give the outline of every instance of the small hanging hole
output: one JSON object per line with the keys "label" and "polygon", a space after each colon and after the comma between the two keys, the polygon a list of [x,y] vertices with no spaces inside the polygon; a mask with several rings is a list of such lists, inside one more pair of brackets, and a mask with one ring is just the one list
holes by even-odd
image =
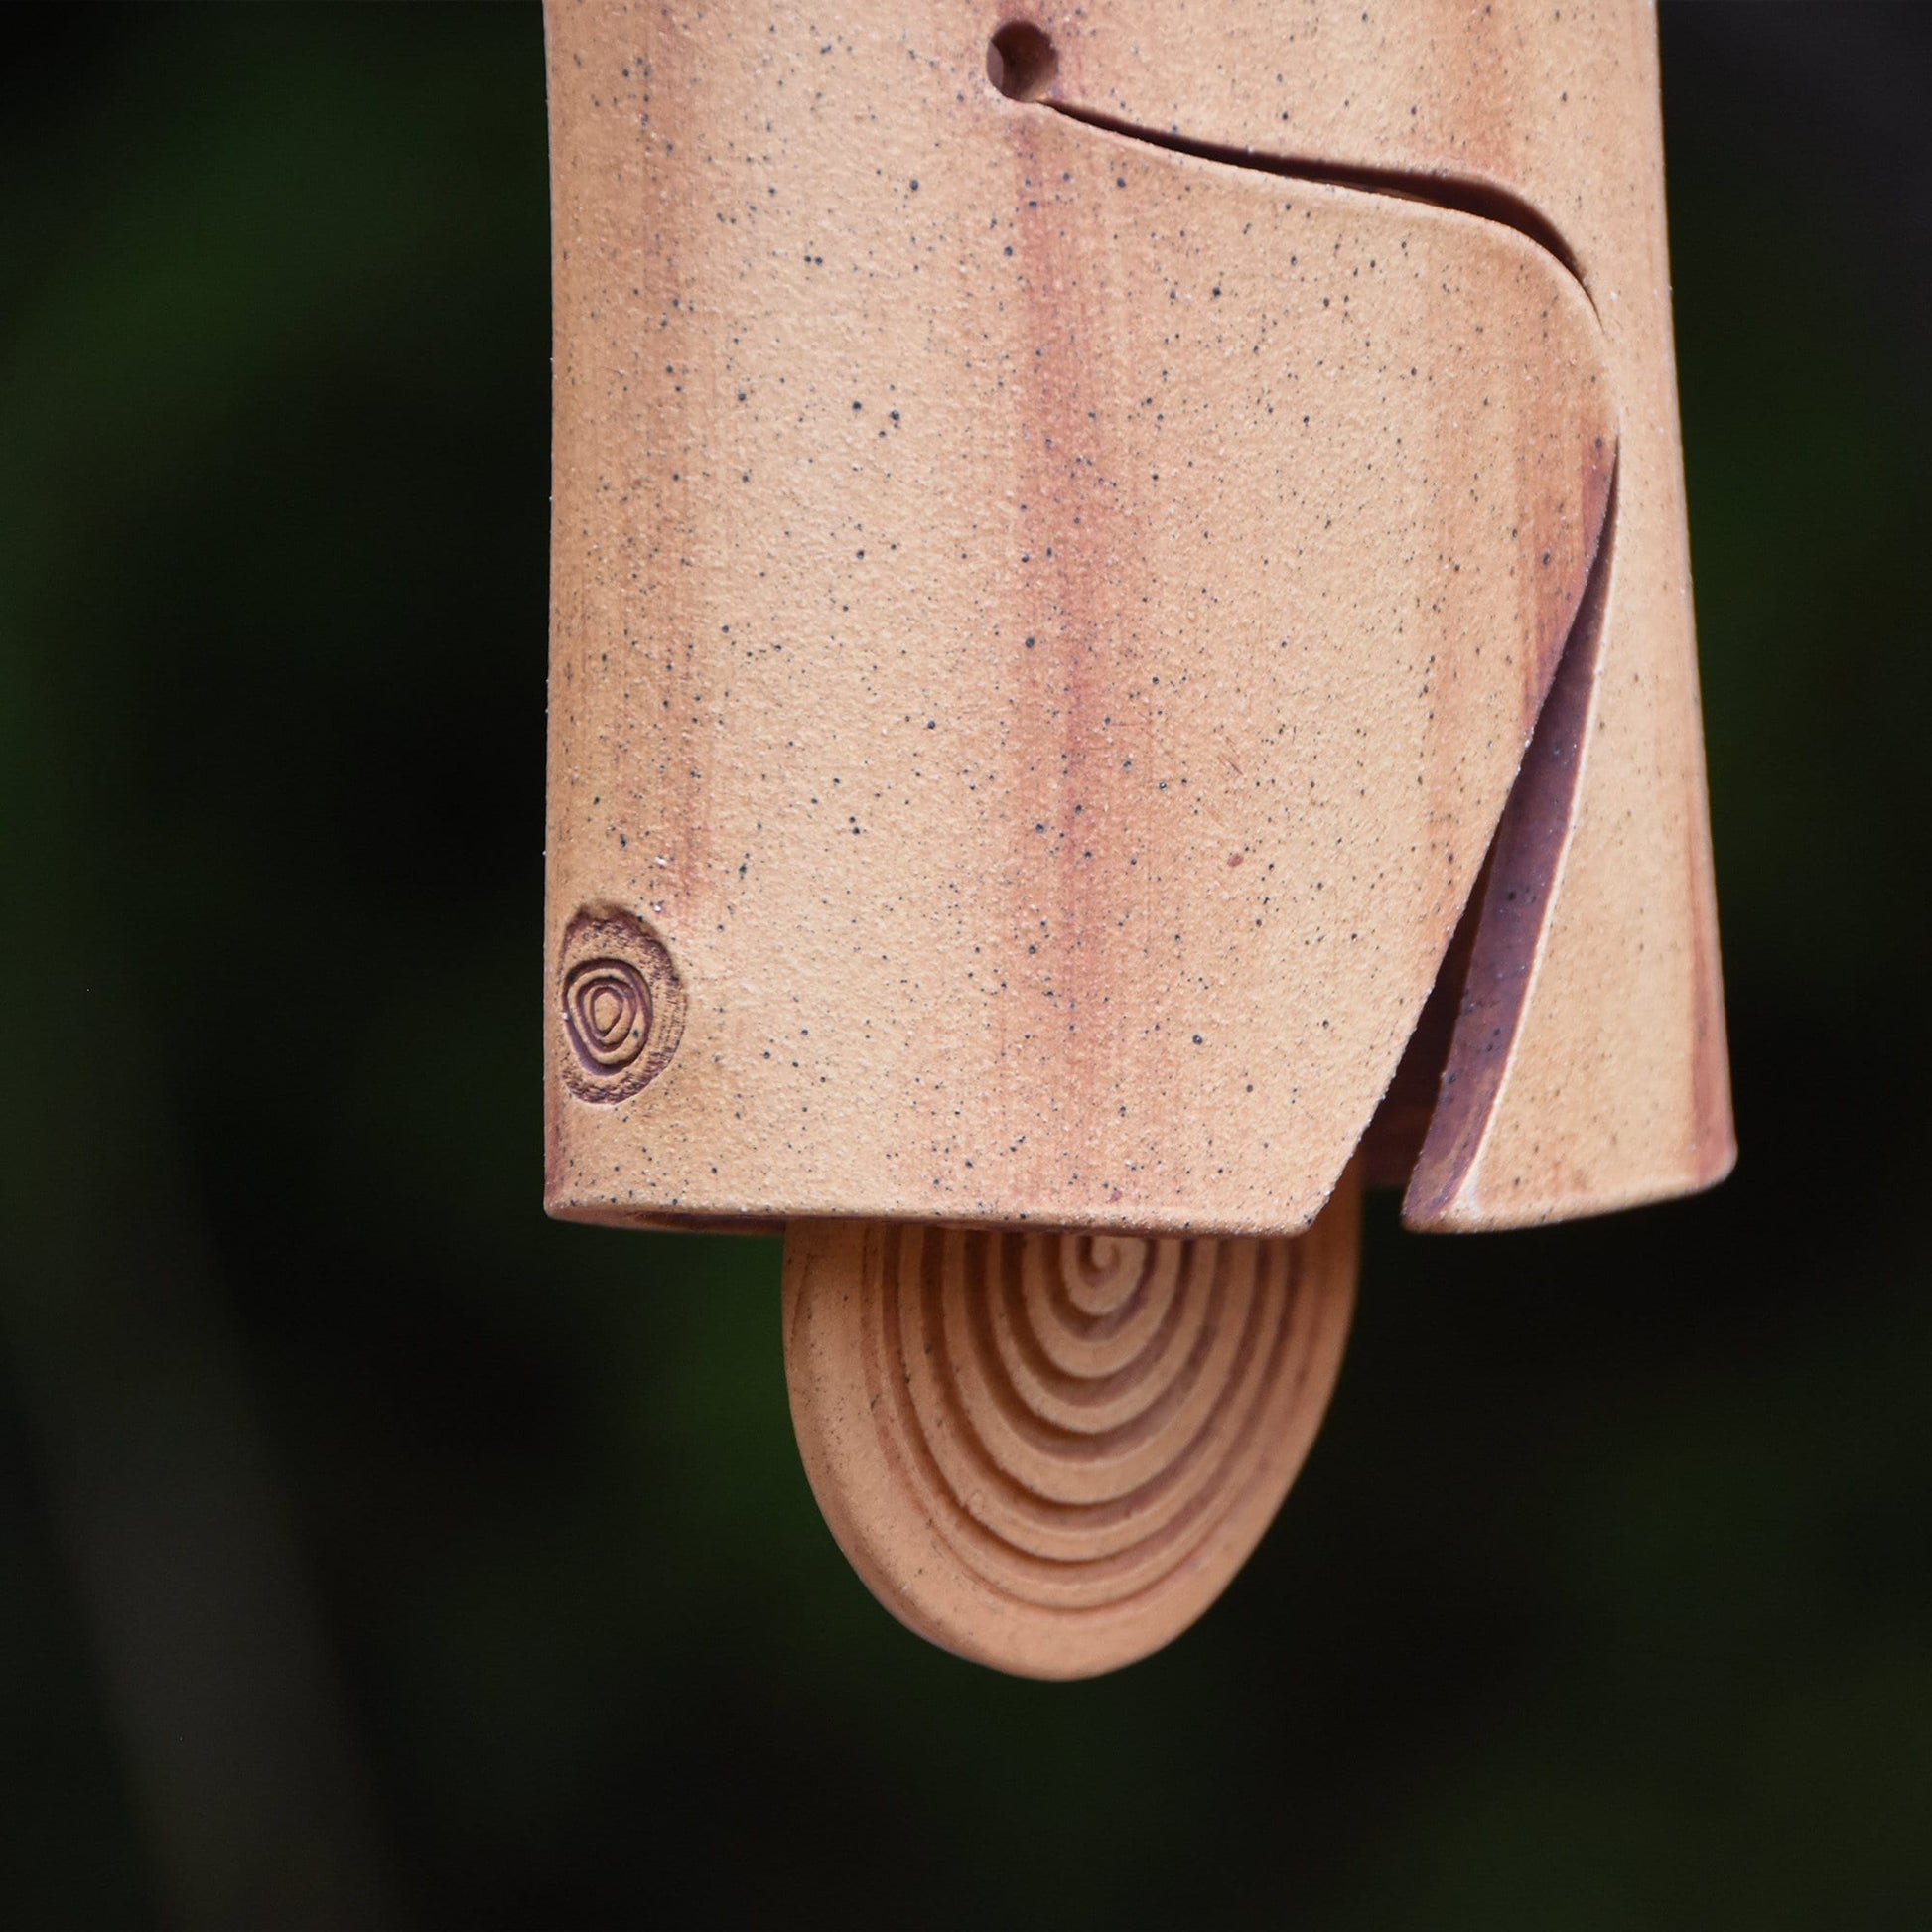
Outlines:
{"label": "small hanging hole", "polygon": [[1057,53],[1050,38],[1042,29],[1029,21],[1015,20],[1000,27],[990,40],[987,56],[987,74],[992,84],[1009,99],[1034,102],[1042,98],[1052,86],[1057,76]]}

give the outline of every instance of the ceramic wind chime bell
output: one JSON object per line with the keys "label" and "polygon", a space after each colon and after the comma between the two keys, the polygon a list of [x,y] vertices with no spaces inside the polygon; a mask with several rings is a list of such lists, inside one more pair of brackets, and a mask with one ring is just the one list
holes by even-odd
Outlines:
{"label": "ceramic wind chime bell", "polygon": [[1355,1287],[1361,1186],[1399,1184],[1411,1228],[1478,1232],[1599,1213],[1711,1185],[1732,1158],[1671,345],[1654,24],[1645,4],[1123,0],[1010,11],[969,0],[689,7],[553,0],[548,13],[556,311],[554,562],[546,999],[549,1211],[615,1225],[785,1231],[783,1333],[799,1447],[833,1534],[887,1606],[937,1643],[1015,1672],[1076,1677],[1146,1654],[1200,1614],[1261,1537],[1304,1457],[1336,1376]]}

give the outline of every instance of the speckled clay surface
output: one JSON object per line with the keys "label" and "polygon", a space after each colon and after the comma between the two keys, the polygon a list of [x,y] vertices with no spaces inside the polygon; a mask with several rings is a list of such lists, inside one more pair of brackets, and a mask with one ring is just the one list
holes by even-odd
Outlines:
{"label": "speckled clay surface", "polygon": [[[551,861],[552,950],[586,904],[625,907],[664,946],[689,1001],[679,1050],[643,1091],[599,1105],[557,1079],[550,1119],[552,1209],[585,1218],[871,1216],[1244,1234],[1304,1227],[1330,1193],[1396,1064],[1490,840],[1587,578],[1618,450],[1605,333],[1565,265],[1508,224],[1380,191],[1297,180],[1173,152],[999,94],[985,71],[994,13],[853,5],[806,23],[786,11],[557,8],[552,17],[558,325]],[[1077,33],[1064,42],[1063,92],[1104,96]],[[1212,62],[1211,42],[1182,34],[1173,59]]]}
{"label": "speckled clay surface", "polygon": [[1714,1184],[1734,1161],[1695,651],[1671,317],[1654,9],[1644,0],[1549,5],[1421,0],[1372,7],[1287,0],[1250,8],[1203,0],[1143,0],[1132,5],[1030,9],[1055,39],[1058,93],[1138,126],[1183,129],[1195,138],[1322,167],[1418,173],[1529,207],[1557,234],[1600,320],[1620,430],[1617,526],[1603,597],[1597,670],[1581,696],[1580,759],[1534,918],[1514,939],[1504,974],[1522,984],[1500,1040],[1491,999],[1456,1045],[1455,1062],[1489,1090],[1481,1118],[1437,1139],[1430,1178],[1407,1202],[1413,1224],[1493,1228],[1599,1212]]}

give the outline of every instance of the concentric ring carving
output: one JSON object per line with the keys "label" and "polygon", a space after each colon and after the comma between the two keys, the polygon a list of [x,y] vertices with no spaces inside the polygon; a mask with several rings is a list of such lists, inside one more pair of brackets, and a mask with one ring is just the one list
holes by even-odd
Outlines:
{"label": "concentric ring carving", "polygon": [[909,1626],[953,1651],[1029,1676],[1075,1677],[1115,1668],[1170,1641],[1211,1602],[1260,1540],[1303,1460],[1334,1385],[1352,1304],[1359,1214],[1352,1176],[1302,1238],[1158,1240],[868,1223],[793,1223],[786,1249],[786,1348],[794,1420],[810,1480],[836,1536],[875,1592]]}
{"label": "concentric ring carving", "polygon": [[642,1053],[652,1017],[652,1004],[644,977],[626,960],[597,957],[579,962],[566,976],[563,991],[564,1020],[572,1046],[587,1067],[611,1075],[633,1063]]}
{"label": "concentric ring carving", "polygon": [[681,982],[663,944],[638,918],[619,908],[599,906],[582,909],[566,931],[559,968],[560,1072],[569,1089],[583,1099],[608,1103],[632,1097],[661,1072],[675,1050],[682,1031],[686,1003]]}

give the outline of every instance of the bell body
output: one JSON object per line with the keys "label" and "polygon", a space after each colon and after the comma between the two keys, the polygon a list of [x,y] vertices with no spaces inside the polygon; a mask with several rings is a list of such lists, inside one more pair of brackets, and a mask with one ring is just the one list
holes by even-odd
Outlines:
{"label": "bell body", "polygon": [[1142,1655],[1196,1616],[1251,1550],[1293,1480],[1334,1381],[1353,1294],[1360,1181],[1404,1184],[1411,1227],[1482,1230],[1601,1212],[1710,1185],[1733,1159],[1672,359],[1654,23],[1642,0],[1564,6],[1143,0],[1011,11],[966,0],[691,7],[551,0],[548,11],[556,324],[546,982],[547,1206],[562,1217],[626,1225],[788,1229],[784,1313],[791,1400],[808,1470],[835,1535],[885,1603],[936,1642],[1016,1671],[1076,1676]]}
{"label": "bell body", "polygon": [[[1481,870],[1587,591],[1596,607],[1564,796],[1536,804],[1531,912],[1508,921],[1501,1023],[1450,1048],[1480,1106],[1436,1159],[1426,1217],[1490,1223],[1588,1211],[1703,1183],[1729,1154],[1669,349],[1650,23],[1629,5],[1527,31],[1438,5],[1378,27],[1332,9],[1127,5],[1042,20],[1059,65],[1046,100],[1011,100],[987,76],[994,10],[850,1],[809,26],[786,9],[557,6],[551,16],[557,296],[555,556],[550,817],[550,1206],[613,1221],[852,1215],[1164,1231],[1292,1232],[1319,1210],[1387,1088]],[[613,963],[604,1038],[565,988],[598,931]],[[661,1033],[631,1035],[625,966],[651,1009]],[[1158,147],[1138,127],[1235,157]]]}

